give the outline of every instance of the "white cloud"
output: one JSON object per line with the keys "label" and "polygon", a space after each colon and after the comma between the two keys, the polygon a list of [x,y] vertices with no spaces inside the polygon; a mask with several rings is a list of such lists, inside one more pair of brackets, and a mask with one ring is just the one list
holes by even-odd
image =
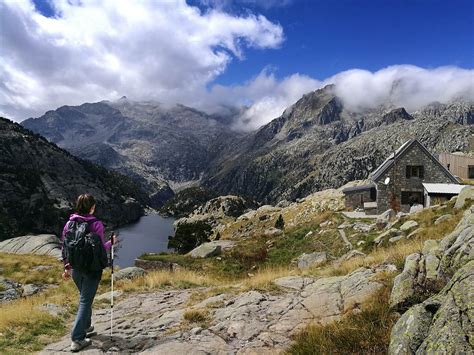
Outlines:
{"label": "white cloud", "polygon": [[[125,95],[135,100],[152,99],[168,104],[181,103],[209,111],[215,111],[226,106],[249,106],[237,121],[235,127],[246,130],[254,129],[277,117],[304,94],[330,83],[335,83],[337,93],[349,108],[356,110],[374,107],[389,102],[396,106],[405,106],[410,112],[436,100],[443,103],[459,97],[474,101],[474,70],[451,67],[427,69],[409,65],[396,65],[373,72],[357,69],[345,71],[321,81],[302,74],[294,74],[278,80],[271,70],[264,69],[260,74],[245,83],[231,86],[213,85],[214,81],[236,57],[243,59],[247,48],[278,48],[284,39],[283,28],[262,16],[249,13],[242,17],[218,8],[203,12],[186,4],[185,0],[163,1],[96,0],[51,0],[56,13],[54,19],[41,16],[29,0],[0,0],[0,115],[19,120],[32,116],[42,115],[45,111],[67,104],[71,105],[108,99],[113,100]],[[269,7],[288,2],[268,0]],[[240,3],[252,3],[253,0],[241,0]]]}
{"label": "white cloud", "polygon": [[125,95],[139,99],[155,99],[165,102],[178,102],[193,97],[223,72],[234,56],[242,58],[246,48],[276,48],[283,42],[283,29],[260,15],[249,14],[242,17],[214,9],[203,14],[198,8],[187,5],[184,0],[165,1],[91,0],[55,0],[52,4],[57,16],[50,18],[42,16],[29,0],[7,0],[0,4],[0,113],[18,120],[30,115],[38,115],[49,109],[64,105],[115,98]]}
{"label": "white cloud", "polygon": [[426,69],[410,65],[398,65],[385,68],[375,72],[357,69],[342,72],[326,80],[325,83],[336,83],[336,94],[341,97],[346,105],[354,110],[361,110],[376,107],[383,104],[390,103],[398,107],[404,107],[411,112],[436,101],[446,103],[457,98],[474,101],[474,70],[450,66],[431,69]]}

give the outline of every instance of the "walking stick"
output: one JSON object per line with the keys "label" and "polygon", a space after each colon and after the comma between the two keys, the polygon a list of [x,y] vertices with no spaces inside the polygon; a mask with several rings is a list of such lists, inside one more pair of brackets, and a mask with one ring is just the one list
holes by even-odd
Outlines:
{"label": "walking stick", "polygon": [[111,253],[111,303],[111,310],[110,329],[110,339],[112,342],[113,328],[113,313],[114,287],[114,267],[113,263],[114,259],[114,242],[115,232],[112,236]]}

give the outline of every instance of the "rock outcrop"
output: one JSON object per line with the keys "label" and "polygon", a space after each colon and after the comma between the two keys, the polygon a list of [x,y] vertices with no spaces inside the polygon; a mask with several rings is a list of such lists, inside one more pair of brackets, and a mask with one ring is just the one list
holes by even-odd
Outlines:
{"label": "rock outcrop", "polygon": [[5,240],[5,241],[0,242],[0,252],[19,254],[26,254],[49,255],[57,258],[61,258],[61,248],[60,239],[54,235],[45,234],[43,235],[28,235]]}
{"label": "rock outcrop", "polygon": [[458,353],[474,353],[474,206],[466,211],[455,230],[440,241],[426,241],[422,252],[413,254],[407,257],[404,270],[395,279],[390,301],[392,308],[403,311],[410,307],[397,322],[392,331],[389,352],[393,354]]}
{"label": "rock outcrop", "polygon": [[[87,350],[99,353],[113,351],[122,353],[141,352],[156,354],[217,354],[273,354],[284,351],[291,343],[291,336],[311,322],[325,324],[340,319],[345,313],[356,312],[357,308],[384,286],[377,280],[378,270],[361,268],[346,276],[316,279],[308,277],[292,276],[278,279],[273,282],[283,288],[281,292],[275,294],[260,292],[253,290],[238,294],[230,293],[223,293],[209,297],[194,305],[189,305],[192,290],[165,291],[141,294],[136,294],[117,303],[114,309],[115,326],[113,340],[108,336],[110,324],[110,309],[102,309],[95,312],[95,327],[99,335],[93,338],[93,346]],[[61,342],[47,346],[43,354],[67,350],[71,340],[66,336]],[[206,318],[202,323],[185,320],[185,314],[192,311],[199,312]],[[208,289],[202,288],[197,290],[205,293]]]}

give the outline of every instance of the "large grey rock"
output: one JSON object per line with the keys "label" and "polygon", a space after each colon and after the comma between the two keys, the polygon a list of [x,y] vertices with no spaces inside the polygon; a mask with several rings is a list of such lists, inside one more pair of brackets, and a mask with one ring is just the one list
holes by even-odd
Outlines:
{"label": "large grey rock", "polygon": [[313,267],[317,267],[322,265],[328,262],[329,258],[328,254],[325,252],[312,252],[314,253],[306,254],[306,253],[301,255],[297,260],[297,265],[299,269],[307,269]]}
{"label": "large grey rock", "polygon": [[401,231],[406,232],[410,230],[411,229],[418,227],[418,223],[417,222],[413,220],[408,220],[410,221],[406,221],[400,228]]}
{"label": "large grey rock", "polygon": [[446,214],[441,216],[435,220],[434,224],[437,225],[446,221],[452,218],[452,215],[450,214]]}
{"label": "large grey rock", "polygon": [[419,268],[419,262],[422,257],[420,254],[416,253],[408,256],[405,261],[405,265],[403,271],[395,278],[390,298],[390,307],[395,309],[402,310],[415,303],[414,297],[418,293],[417,284],[417,279]]}
{"label": "large grey rock", "polygon": [[114,276],[115,280],[130,279],[143,276],[147,273],[144,269],[137,267],[128,267],[123,269],[122,269],[117,272],[114,273]]}
{"label": "large grey rock", "polygon": [[39,235],[30,235],[13,238],[0,242],[0,252],[19,254],[28,254],[49,255],[57,258],[61,258],[61,246],[59,238],[54,235],[44,234]]}
{"label": "large grey rock", "polygon": [[472,209],[468,209],[454,231],[445,237],[439,242],[430,240],[426,241],[420,254],[413,254],[407,257],[404,271],[395,278],[390,301],[391,306],[402,311],[413,304],[420,303],[407,311],[399,320],[393,328],[390,345],[390,354],[461,353],[472,353],[474,349],[474,323],[474,261],[474,214]]}
{"label": "large grey rock", "polygon": [[270,227],[264,231],[264,235],[268,237],[273,237],[278,236],[283,234],[283,231],[280,229],[274,227]]}
{"label": "large grey rock", "polygon": [[42,285],[30,284],[26,284],[22,286],[22,296],[25,297],[30,296],[39,292],[43,289],[44,289],[44,286]]}
{"label": "large grey rock", "polygon": [[200,245],[191,251],[189,253],[190,256],[194,258],[206,258],[208,257],[220,255],[222,251],[222,249],[220,245],[210,242],[208,243],[204,243]]}
{"label": "large grey rock", "polygon": [[389,354],[425,354],[429,353],[444,354],[468,354],[474,352],[474,286],[474,260],[468,263],[455,274],[449,284],[437,295],[411,308],[398,320],[392,330],[389,350]]}
{"label": "large grey rock", "polygon": [[457,209],[463,208],[465,204],[467,199],[474,200],[474,186],[465,186],[461,191],[457,198],[455,203],[454,208]]}

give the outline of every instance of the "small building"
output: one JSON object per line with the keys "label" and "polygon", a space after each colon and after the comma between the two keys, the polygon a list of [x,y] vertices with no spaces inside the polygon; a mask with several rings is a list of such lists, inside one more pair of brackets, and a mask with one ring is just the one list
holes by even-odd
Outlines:
{"label": "small building", "polygon": [[458,185],[459,181],[452,173],[417,140],[415,139],[406,142],[386,159],[368,178],[372,181],[368,185],[344,189],[346,209],[351,210],[367,208],[366,213],[382,213],[391,208],[397,211],[409,212],[411,206],[418,204],[425,205],[425,191],[423,183]]}
{"label": "small building", "polygon": [[431,207],[429,206],[440,204],[450,200],[452,197],[457,196],[466,185],[456,184],[449,184],[427,183],[423,183],[424,191],[424,200],[425,202],[424,207]]}
{"label": "small building", "polygon": [[465,180],[472,179],[474,180],[474,157],[469,156],[461,153],[440,153],[439,158],[440,162],[454,175],[460,178]]}

